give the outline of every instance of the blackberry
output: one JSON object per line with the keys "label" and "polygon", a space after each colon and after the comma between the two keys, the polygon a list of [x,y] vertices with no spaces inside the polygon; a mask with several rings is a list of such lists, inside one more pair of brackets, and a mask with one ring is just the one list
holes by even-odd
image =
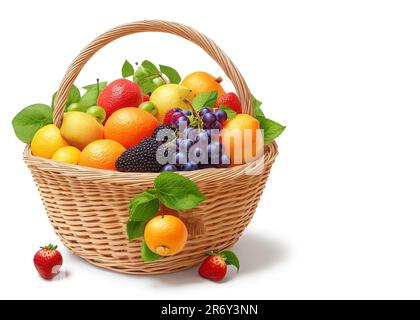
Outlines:
{"label": "blackberry", "polygon": [[118,171],[127,172],[159,172],[162,167],[159,163],[156,158],[157,151],[160,145],[155,139],[151,138],[145,138],[141,143],[125,151],[117,160],[115,165]]}
{"label": "blackberry", "polygon": [[158,132],[161,138],[162,137],[164,138],[162,142],[161,140],[158,142],[166,143],[166,142],[174,140],[176,137],[175,131],[171,126],[167,125],[159,125],[154,131],[152,135],[153,140],[154,139],[157,139]]}

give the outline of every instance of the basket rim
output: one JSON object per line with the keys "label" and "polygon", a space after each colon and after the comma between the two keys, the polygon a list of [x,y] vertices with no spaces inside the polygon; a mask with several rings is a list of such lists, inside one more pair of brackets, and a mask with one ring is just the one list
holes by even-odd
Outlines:
{"label": "basket rim", "polygon": [[[54,172],[69,176],[75,176],[82,180],[86,180],[95,181],[104,180],[117,183],[128,183],[149,180],[153,181],[161,172],[146,172],[142,173],[130,172],[122,172],[110,170],[98,169],[84,166],[67,164],[53,160],[32,155],[30,145],[26,145],[23,154],[23,159],[27,166]],[[208,179],[215,180],[233,178],[238,176],[249,175],[257,170],[264,169],[264,166],[272,164],[278,154],[278,147],[275,141],[266,146],[264,152],[264,161],[258,160],[245,164],[232,166],[227,168],[209,168],[192,171],[178,171],[176,172],[194,180],[204,180]]]}
{"label": "basket rim", "polygon": [[72,85],[87,62],[102,48],[108,44],[122,37],[136,33],[151,32],[161,32],[178,36],[191,42],[202,48],[220,67],[231,81],[241,102],[242,106],[243,112],[250,115],[254,115],[254,109],[252,101],[252,95],[248,86],[244,78],[232,61],[220,47],[212,40],[202,33],[188,26],[175,22],[160,20],[143,20],[124,24],[113,28],[100,35],[87,45],[77,56],[71,63],[66,72],[57,91],[56,102],[53,114],[53,121],[56,126],[60,127],[62,122],[67,97]]}

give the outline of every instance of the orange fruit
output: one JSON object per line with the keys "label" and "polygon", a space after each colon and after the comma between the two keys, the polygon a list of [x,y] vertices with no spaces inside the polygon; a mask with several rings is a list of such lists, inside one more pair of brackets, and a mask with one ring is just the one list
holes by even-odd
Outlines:
{"label": "orange fruit", "polygon": [[114,140],[122,144],[127,149],[139,144],[144,138],[149,137],[153,134],[153,132],[160,123],[153,115],[141,109],[132,107],[126,107],[128,108],[123,108],[116,111],[109,117],[105,124],[104,133],[104,138]]}
{"label": "orange fruit", "polygon": [[119,157],[126,149],[119,143],[115,141],[107,139],[103,139],[92,142],[86,146],[83,150],[80,155],[79,161],[78,165],[84,166],[91,167],[99,169],[116,170],[115,163]]}
{"label": "orange fruit", "polygon": [[185,246],[188,234],[186,226],[179,218],[172,215],[160,215],[151,219],[147,224],[144,231],[144,240],[151,251],[162,256],[170,256],[179,253]]}
{"label": "orange fruit", "polygon": [[190,74],[181,82],[181,85],[186,87],[193,91],[193,95],[195,96],[200,93],[205,92],[210,92],[216,90],[218,91],[218,97],[225,94],[224,90],[220,83],[222,82],[222,78],[216,78],[209,74],[201,71],[197,71]]}
{"label": "orange fruit", "polygon": [[241,164],[250,162],[262,156],[264,149],[264,144],[263,137],[258,120],[247,114],[237,114],[234,118],[227,121],[221,133],[222,142],[225,148],[228,153],[233,164]]}

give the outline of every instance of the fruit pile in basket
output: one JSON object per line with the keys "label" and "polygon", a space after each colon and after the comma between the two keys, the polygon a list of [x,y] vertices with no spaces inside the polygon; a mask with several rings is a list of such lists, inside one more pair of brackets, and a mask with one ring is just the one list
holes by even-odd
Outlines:
{"label": "fruit pile in basket", "polygon": [[31,146],[32,155],[38,156],[69,164],[127,172],[189,171],[212,167],[220,168],[253,161],[263,154],[264,144],[268,144],[282,132],[285,127],[265,117],[260,108],[261,103],[254,98],[255,117],[242,113],[242,107],[238,97],[234,92],[226,93],[222,86],[222,79],[214,77],[206,72],[193,72],[183,79],[175,69],[162,65],[158,67],[146,60],[136,68],[126,60],[122,66],[122,78],[109,83],[100,81],[84,87],[85,93],[81,95],[80,90],[73,85],[68,96],[62,123],[60,129],[53,124],[52,117],[55,104],[55,93],[50,106],[43,104],[37,104],[24,108],[13,120],[13,127],[18,138]]}

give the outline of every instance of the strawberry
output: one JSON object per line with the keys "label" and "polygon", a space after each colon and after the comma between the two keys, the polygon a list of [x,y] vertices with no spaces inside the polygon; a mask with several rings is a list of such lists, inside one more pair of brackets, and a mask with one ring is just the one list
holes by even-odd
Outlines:
{"label": "strawberry", "polygon": [[216,250],[208,253],[209,256],[204,260],[199,269],[199,274],[203,277],[213,281],[219,281],[223,280],[226,274],[227,270],[227,265],[234,265],[239,272],[239,261],[236,255],[231,251],[225,251],[221,252]]}
{"label": "strawberry", "polygon": [[150,101],[150,96],[145,94],[143,94],[143,102],[146,102]]}
{"label": "strawberry", "polygon": [[234,93],[232,91],[221,96],[219,96],[216,102],[215,108],[217,109],[221,106],[223,105],[228,107],[233,110],[237,113],[242,113],[241,103],[240,102],[238,96]]}
{"label": "strawberry", "polygon": [[63,261],[61,254],[56,250],[58,246],[54,246],[50,244],[47,246],[43,247],[35,254],[34,259],[34,264],[38,272],[44,279],[48,280],[53,278],[58,273]]}

